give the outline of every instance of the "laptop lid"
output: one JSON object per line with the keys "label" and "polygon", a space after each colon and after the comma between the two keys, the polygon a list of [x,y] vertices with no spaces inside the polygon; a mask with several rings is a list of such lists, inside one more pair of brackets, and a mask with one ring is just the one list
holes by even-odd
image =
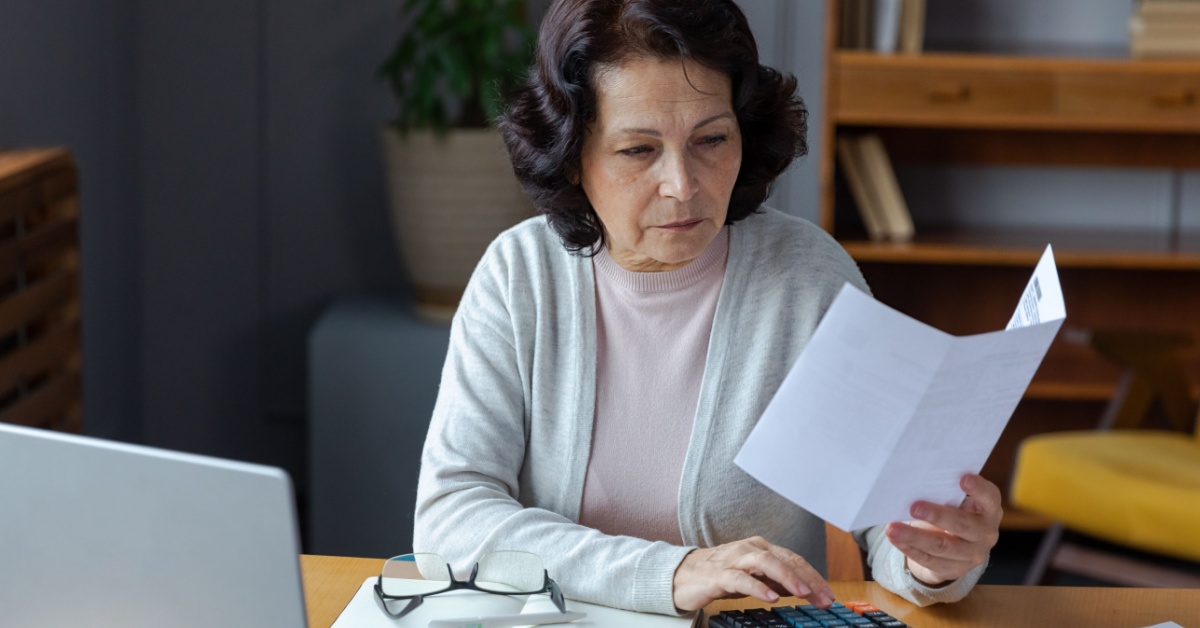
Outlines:
{"label": "laptop lid", "polygon": [[303,627],[306,622],[299,562],[298,532],[290,480],[282,469],[0,424],[0,625],[18,627],[118,626],[123,627]]}

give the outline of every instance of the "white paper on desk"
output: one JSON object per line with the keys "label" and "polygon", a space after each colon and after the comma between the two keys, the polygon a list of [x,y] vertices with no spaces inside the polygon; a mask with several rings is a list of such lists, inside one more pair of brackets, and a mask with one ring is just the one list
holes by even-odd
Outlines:
{"label": "white paper on desk", "polygon": [[[980,471],[1065,318],[1065,308],[1051,249],[1048,245],[1006,330],[964,337],[951,336],[883,305],[850,285],[843,287],[737,456],[734,462],[771,489],[845,531],[911,518],[908,510],[916,499],[957,506],[965,496],[958,484],[963,473]],[[953,295],[947,295],[945,307],[954,307]]]}
{"label": "white paper on desk", "polygon": [[[376,578],[372,577],[366,580],[333,624],[332,628],[426,628],[430,619],[469,616],[525,614],[557,611],[547,594],[513,598],[468,590],[454,591],[427,598],[422,605],[403,618],[393,619],[382,611],[373,589]],[[572,600],[567,600],[567,610],[586,612],[588,616],[575,622],[540,625],[567,628],[690,628],[696,621],[696,616],[674,617],[631,612]]]}

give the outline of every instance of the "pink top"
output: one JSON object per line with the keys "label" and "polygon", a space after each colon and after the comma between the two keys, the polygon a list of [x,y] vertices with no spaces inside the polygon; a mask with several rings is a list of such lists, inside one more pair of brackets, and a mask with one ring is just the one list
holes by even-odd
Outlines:
{"label": "pink top", "polygon": [[603,250],[594,257],[597,323],[597,382],[592,444],[582,497],[580,523],[608,534],[630,536],[682,545],[678,514],[679,481],[692,430],[713,320],[726,266],[729,228],[725,227],[700,257],[681,269],[664,272],[634,272],[623,269]]}

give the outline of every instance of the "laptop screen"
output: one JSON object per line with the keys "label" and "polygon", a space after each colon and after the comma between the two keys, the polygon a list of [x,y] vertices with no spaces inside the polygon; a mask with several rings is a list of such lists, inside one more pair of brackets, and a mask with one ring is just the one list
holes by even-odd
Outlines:
{"label": "laptop screen", "polygon": [[0,424],[0,608],[5,626],[195,626],[300,627],[306,624],[300,571],[298,531],[290,479],[282,469]]}

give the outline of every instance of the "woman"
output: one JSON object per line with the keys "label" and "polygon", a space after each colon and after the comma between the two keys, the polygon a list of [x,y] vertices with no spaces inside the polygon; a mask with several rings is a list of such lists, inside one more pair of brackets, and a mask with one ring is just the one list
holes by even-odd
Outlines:
{"label": "woman", "polygon": [[[805,109],[795,94],[795,80],[762,66],[745,17],[731,0],[556,0],[541,25],[536,67],[500,123],[517,175],[541,214],[498,237],[480,262],[455,317],[441,388],[422,459],[414,548],[443,554],[461,571],[487,550],[520,549],[540,554],[568,597],[641,611],[670,614],[698,609],[716,598],[749,595],[770,602],[790,593],[827,607],[834,596],[819,572],[824,566],[824,523],[750,478],[731,461],[843,283],[867,288],[853,261],[825,232],[808,222],[761,207],[769,186],[794,158],[805,153]],[[980,576],[998,533],[999,489],[976,474],[962,478],[967,498],[960,508],[914,503],[912,525],[898,522],[858,533],[877,582],[918,604],[958,600]]]}

